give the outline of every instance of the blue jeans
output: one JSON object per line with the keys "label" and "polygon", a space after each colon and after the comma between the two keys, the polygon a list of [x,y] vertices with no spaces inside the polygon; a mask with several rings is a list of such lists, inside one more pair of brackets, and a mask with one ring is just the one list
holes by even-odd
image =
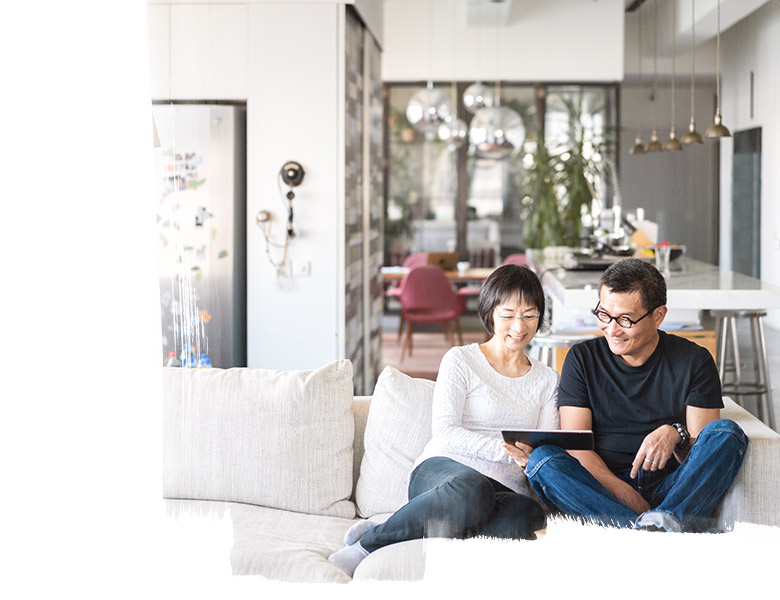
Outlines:
{"label": "blue jeans", "polygon": [[[741,466],[748,444],[747,436],[735,422],[721,419],[710,423],[701,432],[683,462],[678,467],[672,457],[664,469],[656,472],[640,470],[635,480],[630,478],[631,468],[614,472],[616,476],[636,489],[655,511],[665,512],[673,516],[684,531],[704,531],[713,512]],[[526,471],[531,487],[548,508],[605,525],[632,528],[639,515],[614,496],[575,459],[564,450],[553,446],[540,446],[531,453]]]}
{"label": "blue jeans", "polygon": [[398,510],[384,523],[370,530],[359,539],[364,550],[371,552],[390,544],[427,537],[464,538],[479,536],[518,539],[535,539],[534,532],[545,526],[546,518],[542,507],[530,497],[514,492],[505,486],[471,468],[449,458],[433,457],[422,462],[412,473],[409,486],[409,502]]}

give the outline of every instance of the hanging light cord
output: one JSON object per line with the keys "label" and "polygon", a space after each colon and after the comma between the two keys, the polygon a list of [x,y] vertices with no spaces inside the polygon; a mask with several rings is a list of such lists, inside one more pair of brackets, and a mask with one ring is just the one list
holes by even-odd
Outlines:
{"label": "hanging light cord", "polygon": [[[638,11],[638,26],[639,30],[638,35],[638,42],[637,59],[639,78],[640,88],[642,85],[643,80],[642,73],[642,29],[641,6]],[[637,128],[637,138],[639,138],[641,129],[640,123],[638,121]]]}
{"label": "hanging light cord", "polygon": [[657,81],[656,83],[657,75],[657,4],[654,4],[653,25],[653,62],[654,66],[653,89],[653,126],[654,132],[657,131],[657,112],[656,108],[657,92]]}
{"label": "hanging light cord", "polygon": [[673,55],[672,60],[672,71],[671,94],[671,108],[672,124],[671,122],[672,131],[674,131],[675,115],[675,86],[676,70],[675,66],[676,52],[676,13],[674,0],[672,0],[672,51]]}
{"label": "hanging light cord", "polygon": [[695,105],[694,100],[694,81],[695,59],[695,0],[692,0],[692,23],[691,46],[692,65],[691,70],[691,116],[692,122],[694,117],[694,109]]}
{"label": "hanging light cord", "polygon": [[720,71],[720,0],[718,0],[717,19],[717,29],[716,52],[716,83],[717,105],[717,114],[720,114],[720,83],[719,79]]}

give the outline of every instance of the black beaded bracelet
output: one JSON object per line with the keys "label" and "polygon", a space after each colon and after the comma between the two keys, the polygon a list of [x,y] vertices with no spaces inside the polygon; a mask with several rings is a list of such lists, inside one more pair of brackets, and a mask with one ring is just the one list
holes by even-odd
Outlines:
{"label": "black beaded bracelet", "polygon": [[676,445],[676,450],[681,451],[688,449],[690,445],[691,438],[689,433],[687,429],[684,424],[678,423],[673,423],[672,425],[677,431],[681,438],[681,441]]}

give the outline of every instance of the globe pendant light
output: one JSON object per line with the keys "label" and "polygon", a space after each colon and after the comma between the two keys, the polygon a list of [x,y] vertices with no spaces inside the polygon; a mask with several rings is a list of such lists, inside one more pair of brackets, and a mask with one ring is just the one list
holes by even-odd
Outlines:
{"label": "globe pendant light", "polygon": [[705,137],[711,138],[730,137],[731,133],[726,127],[722,125],[722,121],[720,103],[720,82],[719,78],[720,70],[720,0],[718,0],[717,25],[716,60],[716,93],[717,99],[716,112],[714,118],[714,123],[705,132]]}
{"label": "globe pendant light", "polygon": [[[514,110],[500,105],[500,79],[496,79],[494,106],[480,108],[475,113],[470,123],[469,134],[469,140],[477,157],[500,160],[508,157],[516,150],[522,147],[525,140],[525,127],[521,116]],[[500,62],[501,35],[499,29],[496,35],[496,70],[499,77],[501,73]]]}
{"label": "globe pendant light", "polygon": [[[437,129],[438,138],[445,143],[449,150],[455,151],[466,142],[468,125],[462,119],[458,118],[452,113]],[[454,81],[452,84],[452,99],[453,113],[456,105],[456,85]]]}
{"label": "globe pendant light", "polygon": [[507,157],[516,149],[522,147],[525,139],[525,128],[521,116],[511,108],[500,106],[499,82],[496,83],[496,106],[480,108],[471,120],[469,132],[469,141],[474,147],[476,156],[480,158],[497,159],[503,159]]}
{"label": "globe pendant light", "polygon": [[692,1],[691,50],[691,117],[688,131],[680,140],[682,144],[699,144],[703,143],[702,136],[695,130],[694,107],[694,84],[695,62],[695,0]]}
{"label": "globe pendant light", "polygon": [[[642,82],[642,33],[641,10],[641,6],[638,10],[638,35],[637,58],[639,81],[641,88]],[[630,150],[630,154],[634,155],[645,154],[645,149],[641,137],[639,125],[637,127],[637,134],[635,140],[635,145]]]}
{"label": "globe pendant light", "polygon": [[676,138],[675,125],[675,85],[676,71],[675,67],[676,55],[676,13],[675,0],[671,0],[672,8],[672,69],[671,92],[671,126],[669,138],[664,144],[664,150],[682,150],[682,146]]}
{"label": "globe pendant light", "polygon": [[[467,111],[473,114],[478,110],[482,108],[491,107],[494,105],[494,97],[493,90],[478,80],[467,87],[463,95],[463,102]],[[482,26],[481,23],[479,33],[479,38],[477,46],[477,68],[479,72],[481,68]],[[483,12],[484,6],[481,6],[479,12]]]}
{"label": "globe pendant light", "polygon": [[482,108],[488,108],[494,106],[494,97],[492,89],[479,82],[475,82],[467,87],[464,92],[463,99],[465,108],[472,114]]}
{"label": "globe pendant light", "polygon": [[[406,108],[406,118],[415,129],[424,134],[427,140],[431,141],[436,138],[438,127],[444,123],[451,113],[450,101],[442,91],[434,89],[432,81],[430,78],[426,87],[416,91],[412,96]],[[429,70],[431,69],[433,52],[432,48],[433,38],[433,6],[430,2],[428,21],[429,34],[428,38]]]}
{"label": "globe pendant light", "polygon": [[433,88],[432,81],[428,81],[427,87],[416,91],[412,96],[407,106],[406,113],[407,120],[417,130],[422,133],[430,140],[434,138],[440,125],[444,124],[451,113],[450,101],[442,91]]}
{"label": "globe pendant light", "polygon": [[657,123],[656,107],[657,93],[657,25],[656,18],[657,8],[654,4],[653,23],[653,33],[654,37],[653,44],[653,61],[654,67],[652,100],[653,106],[653,129],[651,137],[651,141],[647,144],[646,152],[658,152],[664,150],[658,139],[656,123]]}

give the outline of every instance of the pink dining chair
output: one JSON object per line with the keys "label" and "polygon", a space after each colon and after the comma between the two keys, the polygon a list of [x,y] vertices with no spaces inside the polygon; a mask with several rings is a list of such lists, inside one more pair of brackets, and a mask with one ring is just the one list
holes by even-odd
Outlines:
{"label": "pink dining chair", "polygon": [[[419,266],[427,264],[428,252],[410,253],[403,263],[403,267],[411,270]],[[395,280],[391,286],[384,292],[386,297],[399,299],[409,273],[403,275],[400,281]],[[404,323],[403,315],[400,320],[398,334],[398,339],[401,339]]]}
{"label": "pink dining chair", "polygon": [[528,266],[528,262],[524,253],[514,253],[516,254],[511,254],[505,258],[502,264],[513,264],[521,266]]}
{"label": "pink dining chair", "polygon": [[406,334],[402,344],[400,362],[402,362],[407,352],[412,355],[412,336],[415,323],[443,323],[445,337],[452,346],[454,342],[450,323],[454,322],[459,344],[463,345],[463,341],[459,318],[463,311],[463,307],[442,269],[432,265],[423,265],[413,269],[408,273],[400,297],[402,308],[402,318],[407,324]]}

